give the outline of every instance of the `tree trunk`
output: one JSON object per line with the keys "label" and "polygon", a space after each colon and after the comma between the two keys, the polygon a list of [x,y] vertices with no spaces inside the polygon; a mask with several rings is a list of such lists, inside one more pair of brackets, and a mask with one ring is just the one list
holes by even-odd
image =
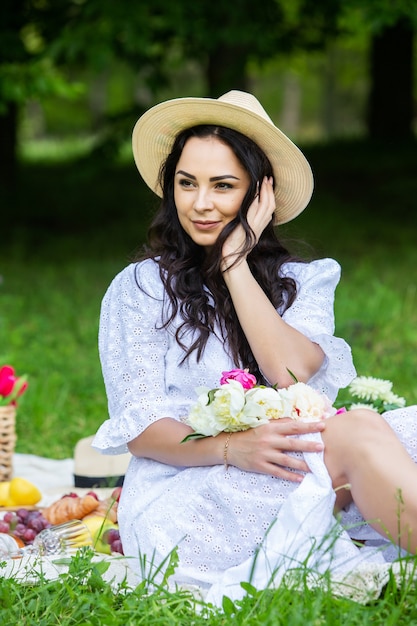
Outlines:
{"label": "tree trunk", "polygon": [[241,47],[235,46],[220,45],[217,49],[211,52],[208,59],[207,68],[207,77],[209,96],[213,98],[217,98],[229,91],[236,89],[246,91],[248,90],[248,81],[246,72],[246,68],[248,52]]}
{"label": "tree trunk", "polygon": [[413,28],[409,22],[403,20],[387,28],[373,37],[371,44],[370,70],[371,74],[371,87],[368,108],[368,129],[370,138],[380,140],[404,140],[412,137],[413,103]]}
{"label": "tree trunk", "polygon": [[0,188],[6,191],[13,191],[17,181],[17,134],[18,106],[14,101],[6,103],[4,112],[0,112],[0,135],[1,139],[0,144]]}

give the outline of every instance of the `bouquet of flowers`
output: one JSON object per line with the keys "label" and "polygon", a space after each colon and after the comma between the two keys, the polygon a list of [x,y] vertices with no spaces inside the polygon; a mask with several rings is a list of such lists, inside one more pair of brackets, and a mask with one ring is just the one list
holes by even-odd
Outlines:
{"label": "bouquet of flowers", "polygon": [[8,365],[5,365],[0,368],[0,406],[16,405],[18,397],[22,395],[26,389],[28,385],[26,378],[26,376],[17,377],[15,374],[14,368]]}
{"label": "bouquet of flowers", "polygon": [[392,390],[393,385],[391,381],[383,379],[367,376],[357,376],[350,384],[348,388],[353,400],[343,401],[345,407],[351,409],[366,408],[382,414],[386,411],[404,407],[406,403],[405,399],[395,394]]}
{"label": "bouquet of flowers", "polygon": [[220,386],[214,389],[202,388],[197,389],[198,398],[196,404],[192,406],[188,416],[183,421],[196,431],[184,439],[212,436],[217,436],[221,432],[234,432],[256,427],[266,423],[272,419],[289,418],[306,421],[317,421],[334,415],[337,411],[325,395],[314,390],[306,384],[299,382],[282,389],[260,385],[256,385],[256,378],[246,370],[235,369],[228,372],[223,372],[220,381]]}

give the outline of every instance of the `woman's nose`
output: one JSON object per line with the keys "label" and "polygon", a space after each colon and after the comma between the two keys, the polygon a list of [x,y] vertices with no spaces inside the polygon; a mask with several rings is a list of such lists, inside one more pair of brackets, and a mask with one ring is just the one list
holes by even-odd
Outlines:
{"label": "woman's nose", "polygon": [[210,190],[202,187],[198,187],[194,201],[194,209],[197,211],[204,211],[211,210],[214,206],[213,202],[211,197]]}

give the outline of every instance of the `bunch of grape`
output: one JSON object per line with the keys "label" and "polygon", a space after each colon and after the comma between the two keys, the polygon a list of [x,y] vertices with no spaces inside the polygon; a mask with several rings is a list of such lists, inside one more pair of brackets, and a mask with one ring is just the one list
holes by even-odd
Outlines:
{"label": "bunch of grape", "polygon": [[111,528],[103,533],[103,540],[109,544],[111,552],[114,553],[124,554],[122,544],[120,537],[119,530],[115,528]]}
{"label": "bunch of grape", "polygon": [[0,519],[0,533],[12,534],[23,541],[23,543],[27,545],[32,543],[35,538],[42,530],[51,526],[51,525],[43,516],[40,510],[29,510],[25,508],[21,508],[14,512],[6,512],[1,521]]}

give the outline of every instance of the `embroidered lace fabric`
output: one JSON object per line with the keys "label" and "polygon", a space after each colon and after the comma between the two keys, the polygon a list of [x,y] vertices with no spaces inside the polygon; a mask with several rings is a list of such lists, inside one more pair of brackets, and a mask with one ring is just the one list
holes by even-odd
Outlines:
{"label": "embroidered lace fabric", "polygon": [[[226,584],[237,596],[241,593],[240,580],[248,580],[255,551],[264,540],[266,531],[276,542],[268,540],[268,559],[260,567],[259,584],[264,584],[270,556],[277,562],[277,554],[299,556],[296,548],[291,552],[289,546],[301,546],[300,537],[294,529],[309,520],[311,535],[336,527],[332,513],[334,498],[328,474],[320,455],[307,455],[315,470],[299,485],[269,476],[242,471],[232,466],[226,473],[223,466],[189,468],[173,467],[147,459],[132,458],[125,480],[119,508],[119,524],[125,555],[134,557],[131,565],[143,574],[137,557],[146,555],[148,569],[159,566],[177,545],[180,562],[175,575],[177,581],[211,590],[213,602]],[[99,344],[110,415],[98,431],[93,446],[105,453],[118,454],[127,451],[126,444],[157,419],[168,416],[178,419],[185,415],[196,398],[195,389],[200,386],[216,387],[222,371],[235,367],[227,353],[227,345],[215,335],[210,338],[201,363],[192,358],[181,366],[182,354],[171,331],[158,329],[164,304],[163,291],[156,263],[147,260],[139,265],[130,265],[115,278],[103,300],[100,329]],[[355,375],[349,346],[341,339],[334,337],[333,301],[335,289],[340,277],[340,268],[333,259],[324,259],[308,264],[289,263],[283,270],[296,279],[299,288],[296,302],[282,315],[285,320],[323,347],[326,357],[321,369],[308,383],[335,399],[339,388],[347,385]],[[337,541],[338,567],[349,555],[355,563],[363,560],[365,552],[360,556],[344,530]],[[358,511],[351,506],[344,521],[348,524],[359,521]],[[369,561],[379,563],[384,558],[371,547]],[[376,533],[369,529],[368,539],[375,539]],[[279,563],[289,565],[285,557]]]}

